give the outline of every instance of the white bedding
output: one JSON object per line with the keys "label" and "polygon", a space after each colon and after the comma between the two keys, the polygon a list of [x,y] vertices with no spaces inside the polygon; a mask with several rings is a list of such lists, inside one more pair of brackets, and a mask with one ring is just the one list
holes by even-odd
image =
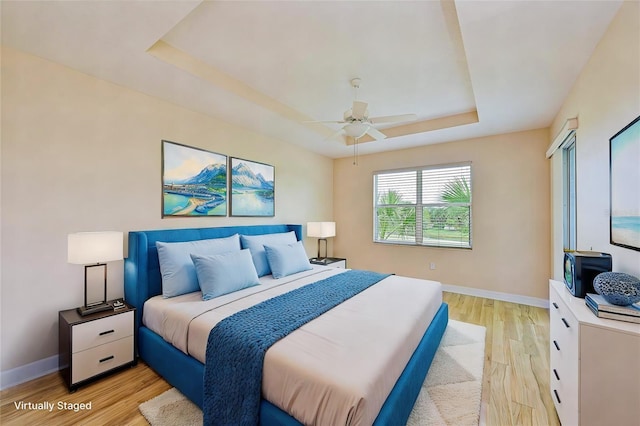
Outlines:
{"label": "white bedding", "polygon": [[[442,302],[441,285],[436,282],[396,276],[390,276],[303,326],[272,346],[266,353],[263,370],[263,397],[305,424],[328,425],[367,425],[372,423]],[[209,332],[223,318],[262,301],[307,284],[346,271],[342,269],[317,266],[310,270],[277,280],[267,276],[260,279],[261,285],[202,302],[200,291],[168,299],[157,296],[147,301],[144,306],[143,323],[178,348],[204,363]]]}

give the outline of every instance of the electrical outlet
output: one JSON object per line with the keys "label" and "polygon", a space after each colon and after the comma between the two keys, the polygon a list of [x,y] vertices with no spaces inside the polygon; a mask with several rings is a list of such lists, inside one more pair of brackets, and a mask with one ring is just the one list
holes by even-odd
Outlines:
{"label": "electrical outlet", "polygon": [[430,263],[430,268],[431,270],[435,270],[436,268],[436,264],[433,262]]}

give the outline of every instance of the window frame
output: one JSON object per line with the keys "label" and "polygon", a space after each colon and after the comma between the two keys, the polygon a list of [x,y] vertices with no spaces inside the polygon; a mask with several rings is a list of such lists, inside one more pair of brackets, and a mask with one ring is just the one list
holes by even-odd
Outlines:
{"label": "window frame", "polygon": [[[472,249],[473,245],[472,230],[473,217],[472,213],[473,199],[473,169],[471,160],[465,162],[429,165],[407,168],[374,171],[372,175],[373,179],[373,243],[417,246],[439,248]],[[437,206],[457,206],[468,207],[469,215],[469,228],[468,245],[455,245],[424,243],[424,221],[423,213],[425,208]],[[468,203],[427,202],[423,202],[423,171],[432,170],[441,170],[462,167],[469,167],[469,181],[470,195]],[[415,210],[415,219],[413,239],[408,241],[396,240],[382,240],[378,238],[379,232],[378,209],[386,207],[401,207],[413,207]],[[389,174],[403,173],[404,172],[416,172],[415,183],[415,202],[403,204],[378,204],[378,177],[382,175]]]}
{"label": "window frame", "polygon": [[561,146],[562,152],[563,208],[563,247],[564,251],[571,251],[576,250],[577,244],[577,148],[575,131],[572,131],[565,139]]}

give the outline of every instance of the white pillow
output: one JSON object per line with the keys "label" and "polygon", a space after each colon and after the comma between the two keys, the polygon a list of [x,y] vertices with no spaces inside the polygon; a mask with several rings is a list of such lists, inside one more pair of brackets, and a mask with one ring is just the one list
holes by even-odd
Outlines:
{"label": "white pillow", "polygon": [[228,237],[212,239],[170,243],[166,242],[156,242],[157,249],[162,280],[162,287],[163,297],[168,298],[200,290],[198,283],[197,275],[190,254],[211,255],[241,250],[239,239],[239,234]]}

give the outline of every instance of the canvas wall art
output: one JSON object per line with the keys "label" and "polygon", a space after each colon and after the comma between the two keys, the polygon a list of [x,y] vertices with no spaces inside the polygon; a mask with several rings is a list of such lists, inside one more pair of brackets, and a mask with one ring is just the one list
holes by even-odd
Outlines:
{"label": "canvas wall art", "polygon": [[273,166],[248,160],[233,157],[229,160],[231,161],[230,206],[231,216],[275,216],[275,171]]}
{"label": "canvas wall art", "polygon": [[168,141],[162,141],[162,217],[223,216],[227,216],[227,156],[213,152]]}
{"label": "canvas wall art", "polygon": [[628,125],[610,139],[610,240],[612,244],[640,251],[640,158],[640,115]]}

